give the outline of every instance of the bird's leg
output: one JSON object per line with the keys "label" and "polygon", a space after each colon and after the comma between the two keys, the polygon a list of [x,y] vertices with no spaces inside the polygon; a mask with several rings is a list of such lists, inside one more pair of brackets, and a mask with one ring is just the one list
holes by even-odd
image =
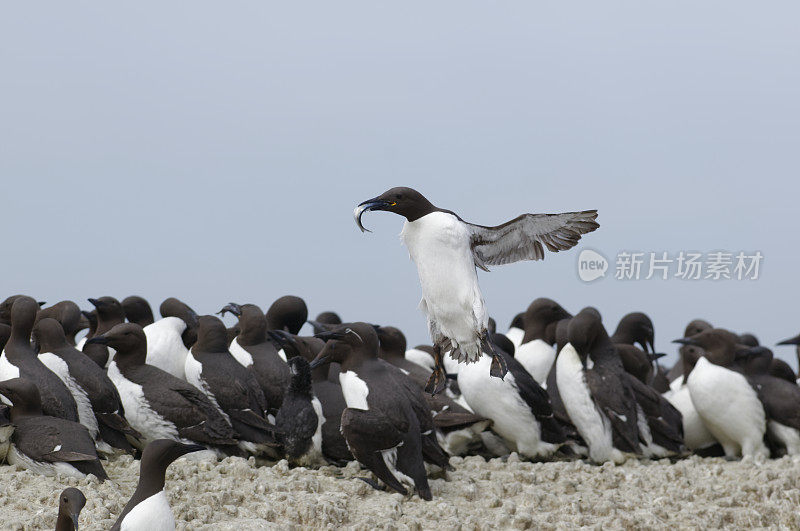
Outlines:
{"label": "bird's leg", "polygon": [[425,389],[425,391],[432,395],[438,394],[445,389],[447,377],[443,367],[443,359],[442,348],[440,344],[436,343],[433,348],[435,365],[434,370],[428,380]]}
{"label": "bird's leg", "polygon": [[504,379],[504,378],[508,371],[507,365],[504,359],[496,351],[488,336],[488,332],[484,331],[481,339],[482,349],[486,352],[492,354],[492,359],[490,371],[490,375],[497,378]]}

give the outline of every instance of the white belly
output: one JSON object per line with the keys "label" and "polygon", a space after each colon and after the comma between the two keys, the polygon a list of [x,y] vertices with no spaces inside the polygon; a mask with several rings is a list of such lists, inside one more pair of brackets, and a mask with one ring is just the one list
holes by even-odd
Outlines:
{"label": "white belly", "polygon": [[86,392],[72,377],[69,373],[69,369],[67,364],[63,359],[52,353],[42,353],[37,356],[46,367],[56,374],[64,383],[72,395],[76,403],[79,417],[79,422],[86,427],[93,439],[97,439],[98,433],[98,424],[90,401]]}
{"label": "white belly", "polygon": [[144,500],[135,506],[123,519],[120,526],[121,531],[171,531],[175,529],[175,520],[163,489],[156,494]]}
{"label": "white belly", "polygon": [[765,414],[761,402],[743,375],[711,363],[702,356],[689,376],[687,383],[692,401],[699,415],[710,432],[722,445],[727,456],[732,457],[738,455],[770,455],[763,442],[766,425]]}
{"label": "white belly", "polygon": [[251,354],[246,350],[240,346],[236,338],[234,338],[229,347],[229,351],[238,362],[243,366],[247,368],[253,365],[253,359]]}
{"label": "white belly", "polygon": [[684,442],[687,448],[691,450],[696,450],[705,448],[711,446],[717,442],[700,417],[693,403],[687,386],[683,385],[675,390],[664,394],[667,399],[682,415],[682,422],[684,434]]}
{"label": "white belly", "polygon": [[7,457],[9,465],[17,465],[23,468],[39,475],[50,476],[58,476],[60,475],[75,478],[82,479],[87,476],[68,463],[64,462],[53,462],[35,461],[18,450],[14,444],[11,444]]}
{"label": "white belly", "polygon": [[515,349],[519,347],[522,343],[524,336],[524,330],[516,327],[510,327],[506,333],[506,337],[511,341],[515,348]]}
{"label": "white belly", "polygon": [[126,379],[119,370],[115,362],[111,362],[107,374],[118,390],[125,413],[125,417],[130,426],[141,433],[147,442],[157,439],[165,438],[175,440],[180,440],[175,425],[165,419],[151,408],[146,400],[141,386]]}
{"label": "white belly", "polygon": [[366,383],[353,371],[348,371],[339,373],[340,382],[343,394],[347,407],[362,410],[368,410],[367,397],[369,393],[369,389]]}
{"label": "white belly", "polygon": [[316,431],[312,437],[312,444],[310,449],[296,461],[296,465],[309,467],[323,465],[325,462],[322,452],[322,427],[325,421],[322,410],[321,404],[318,398],[314,396],[311,403],[318,420]]}
{"label": "white belly", "polygon": [[571,421],[588,445],[590,458],[594,461],[600,463],[609,461],[619,463],[625,460],[625,456],[613,446],[612,432],[610,422],[598,411],[585,380],[584,369],[578,354],[572,345],[568,343],[563,348],[558,356],[556,363],[557,367],[556,372],[558,390],[565,408]]}
{"label": "white belly", "polygon": [[185,322],[177,317],[165,317],[143,328],[147,339],[147,352],[146,363],[157,367],[179,378],[184,379],[184,364],[188,350],[183,343],[182,335],[186,328]]}
{"label": "white belly", "polygon": [[462,352],[468,356],[468,361],[476,361],[481,355],[479,333],[487,328],[488,316],[478,284],[476,269],[469,242],[469,235],[464,225],[451,214],[435,212],[413,221],[405,223],[401,237],[417,267],[422,290],[421,307],[427,316],[432,339],[448,338],[461,348]]}
{"label": "white belly", "polygon": [[517,346],[516,352],[514,356],[540,385],[545,384],[549,373],[555,359],[555,348],[539,338]]}
{"label": "white belly", "polygon": [[554,445],[542,442],[540,425],[528,406],[520,396],[513,374],[509,372],[503,380],[490,376],[491,357],[484,355],[475,363],[462,366],[458,374],[458,384],[464,398],[474,413],[492,420],[491,429],[500,436],[511,449],[528,458],[544,457],[551,454],[558,448]]}

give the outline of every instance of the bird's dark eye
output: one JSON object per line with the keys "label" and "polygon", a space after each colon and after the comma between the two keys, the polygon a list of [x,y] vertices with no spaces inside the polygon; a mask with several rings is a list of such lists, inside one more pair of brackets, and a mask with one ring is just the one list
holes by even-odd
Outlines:
{"label": "bird's dark eye", "polygon": [[402,195],[400,194],[396,194],[396,199],[401,199],[402,197]]}

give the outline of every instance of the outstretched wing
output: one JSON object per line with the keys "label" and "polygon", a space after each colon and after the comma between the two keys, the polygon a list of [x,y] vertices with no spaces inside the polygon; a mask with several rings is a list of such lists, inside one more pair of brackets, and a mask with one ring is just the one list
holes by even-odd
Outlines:
{"label": "outstretched wing", "polygon": [[499,226],[489,227],[465,223],[470,233],[470,242],[476,266],[488,271],[488,265],[500,265],[525,260],[537,260],[544,259],[544,247],[553,252],[569,249],[575,246],[582,235],[596,230],[599,226],[596,220],[598,214],[596,210],[555,214],[524,214]]}

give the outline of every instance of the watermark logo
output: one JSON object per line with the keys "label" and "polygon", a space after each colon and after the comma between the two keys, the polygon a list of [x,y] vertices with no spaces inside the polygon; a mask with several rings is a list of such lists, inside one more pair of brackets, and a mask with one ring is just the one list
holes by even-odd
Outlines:
{"label": "watermark logo", "polygon": [[[717,251],[710,252],[682,251],[671,254],[665,251],[652,252],[622,251],[616,255],[614,267],[614,279],[619,280],[649,280],[653,279],[706,280],[718,281],[729,280],[758,280],[764,257],[760,251],[739,252]],[[578,257],[578,275],[583,282],[590,282],[605,276],[610,263],[602,254],[589,249],[583,249]]]}
{"label": "watermark logo", "polygon": [[583,249],[580,253],[578,259],[578,274],[580,279],[585,282],[591,282],[605,276],[605,274],[609,267],[608,261],[602,254],[590,249]]}

